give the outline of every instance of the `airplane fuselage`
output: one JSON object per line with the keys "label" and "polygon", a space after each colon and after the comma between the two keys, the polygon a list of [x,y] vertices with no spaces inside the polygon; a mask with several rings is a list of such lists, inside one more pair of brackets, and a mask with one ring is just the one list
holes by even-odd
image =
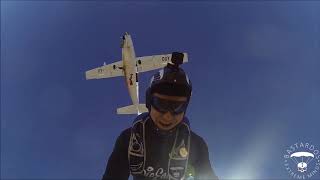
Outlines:
{"label": "airplane fuselage", "polygon": [[134,105],[140,104],[139,103],[138,84],[138,78],[136,62],[136,58],[133,43],[130,35],[126,33],[123,37],[122,41],[122,52],[123,68],[126,81],[127,88],[128,88],[131,99]]}

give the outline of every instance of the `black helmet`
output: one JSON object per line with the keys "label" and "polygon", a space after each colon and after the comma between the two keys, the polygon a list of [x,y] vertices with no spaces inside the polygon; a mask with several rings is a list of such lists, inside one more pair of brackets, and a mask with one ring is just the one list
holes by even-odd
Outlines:
{"label": "black helmet", "polygon": [[174,96],[182,96],[187,97],[187,101],[189,102],[191,96],[192,90],[192,85],[187,75],[182,68],[179,67],[179,65],[173,64],[168,63],[167,66],[162,69],[158,72],[152,76],[149,87],[148,88],[146,92],[146,106],[149,110],[150,112],[151,104],[151,97],[153,93],[157,93],[165,95]]}

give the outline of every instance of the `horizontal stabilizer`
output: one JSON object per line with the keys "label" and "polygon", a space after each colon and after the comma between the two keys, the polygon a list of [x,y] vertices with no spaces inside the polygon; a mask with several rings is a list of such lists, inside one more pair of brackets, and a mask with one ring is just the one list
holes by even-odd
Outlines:
{"label": "horizontal stabilizer", "polygon": [[140,114],[146,112],[148,112],[148,109],[147,109],[145,104],[139,104],[137,105],[131,105],[123,107],[117,109],[117,114]]}

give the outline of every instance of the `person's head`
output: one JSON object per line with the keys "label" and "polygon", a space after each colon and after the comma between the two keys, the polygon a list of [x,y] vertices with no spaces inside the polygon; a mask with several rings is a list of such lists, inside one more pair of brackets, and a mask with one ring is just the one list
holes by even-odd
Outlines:
{"label": "person's head", "polygon": [[151,118],[158,128],[162,130],[169,130],[177,126],[183,119],[190,99],[192,90],[192,86],[190,81],[187,75],[181,68],[168,64],[165,68],[161,70],[152,77],[150,85],[146,93],[146,104],[150,114]]}

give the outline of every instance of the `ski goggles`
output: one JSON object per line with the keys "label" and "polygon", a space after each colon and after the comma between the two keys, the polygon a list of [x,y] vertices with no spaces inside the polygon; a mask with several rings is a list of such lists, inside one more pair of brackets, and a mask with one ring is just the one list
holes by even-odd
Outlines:
{"label": "ski goggles", "polygon": [[181,113],[186,111],[188,104],[188,102],[186,101],[175,101],[163,99],[155,96],[152,96],[151,103],[152,106],[158,111],[162,113],[170,112],[174,115],[177,115]]}

